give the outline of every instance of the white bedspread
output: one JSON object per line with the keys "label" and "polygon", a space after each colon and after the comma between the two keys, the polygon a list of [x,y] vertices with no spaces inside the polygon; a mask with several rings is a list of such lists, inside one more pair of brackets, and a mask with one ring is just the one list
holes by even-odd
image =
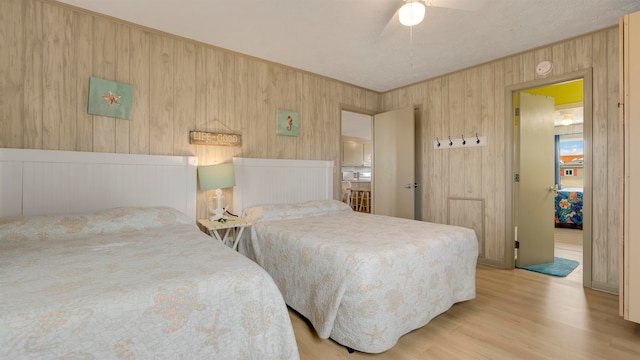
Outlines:
{"label": "white bedspread", "polygon": [[287,304],[310,320],[321,338],[331,338],[344,345],[363,352],[378,353],[391,348],[403,334],[422,326],[457,302],[473,299],[475,295],[475,270],[478,252],[476,236],[473,230],[459,227],[353,212],[348,206],[336,201],[322,201],[290,205],[273,205],[256,207],[244,212],[254,223],[251,239],[242,251],[256,261],[269,272],[282,292]]}
{"label": "white bedspread", "polygon": [[201,232],[187,216],[169,208],[135,209],[126,208],[108,211],[93,215],[59,216],[0,219],[0,359],[299,359],[289,315],[281,295],[268,274],[254,263]]}

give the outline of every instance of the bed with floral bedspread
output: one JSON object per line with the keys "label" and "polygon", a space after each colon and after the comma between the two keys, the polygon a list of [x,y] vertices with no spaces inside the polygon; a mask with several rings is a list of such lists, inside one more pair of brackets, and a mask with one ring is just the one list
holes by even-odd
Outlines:
{"label": "bed with floral bedspread", "polygon": [[558,191],[555,198],[555,221],[556,227],[563,227],[582,228],[583,222],[583,192],[582,188],[565,188]]}
{"label": "bed with floral bedspread", "polygon": [[320,200],[301,203],[254,206],[244,211],[245,218],[253,223],[251,240],[243,242],[242,251],[268,271],[280,289],[288,305],[307,318],[321,338],[330,338],[349,348],[370,353],[379,353],[391,348],[401,336],[424,325],[456,303],[475,298],[475,272],[478,250],[475,232],[466,228],[355,212],[346,204],[333,200]]}
{"label": "bed with floral bedspread", "polygon": [[170,208],[118,208],[92,214],[0,218],[0,358],[5,359],[299,359],[291,323],[283,298],[267,273],[253,262],[201,232],[188,216]]}

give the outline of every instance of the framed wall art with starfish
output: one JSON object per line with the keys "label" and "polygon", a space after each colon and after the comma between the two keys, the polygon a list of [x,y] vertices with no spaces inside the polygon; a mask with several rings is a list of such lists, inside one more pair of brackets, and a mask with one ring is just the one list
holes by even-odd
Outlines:
{"label": "framed wall art with starfish", "polygon": [[132,106],[133,90],[133,86],[112,81],[91,77],[89,89],[88,113],[91,114],[119,118],[129,120]]}

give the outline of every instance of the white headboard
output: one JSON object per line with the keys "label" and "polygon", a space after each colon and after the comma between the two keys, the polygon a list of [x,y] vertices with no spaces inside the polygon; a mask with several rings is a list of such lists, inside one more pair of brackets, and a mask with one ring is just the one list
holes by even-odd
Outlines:
{"label": "white headboard", "polygon": [[197,157],[184,156],[136,155],[107,153],[1,148],[0,153],[0,216],[76,213],[84,213],[122,206],[171,206],[183,212],[195,220],[196,216],[196,179]]}
{"label": "white headboard", "polygon": [[244,209],[255,205],[275,203],[289,203],[313,200],[333,199],[333,178],[334,166],[333,161],[311,160],[291,160],[271,159],[237,158],[233,159],[235,172],[236,184],[233,195],[234,202],[233,209],[236,214],[240,215]]}

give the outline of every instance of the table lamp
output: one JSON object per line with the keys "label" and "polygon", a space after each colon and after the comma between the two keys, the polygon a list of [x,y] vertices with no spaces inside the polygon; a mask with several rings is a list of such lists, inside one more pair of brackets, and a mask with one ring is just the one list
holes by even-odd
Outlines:
{"label": "table lamp", "polygon": [[234,166],[232,162],[212,165],[200,166],[198,168],[199,185],[201,190],[208,190],[215,189],[215,195],[212,199],[216,200],[217,208],[212,208],[212,204],[208,204],[208,209],[212,214],[209,220],[216,221],[225,218],[225,213],[227,209],[222,207],[223,197],[221,188],[227,188],[235,186]]}

